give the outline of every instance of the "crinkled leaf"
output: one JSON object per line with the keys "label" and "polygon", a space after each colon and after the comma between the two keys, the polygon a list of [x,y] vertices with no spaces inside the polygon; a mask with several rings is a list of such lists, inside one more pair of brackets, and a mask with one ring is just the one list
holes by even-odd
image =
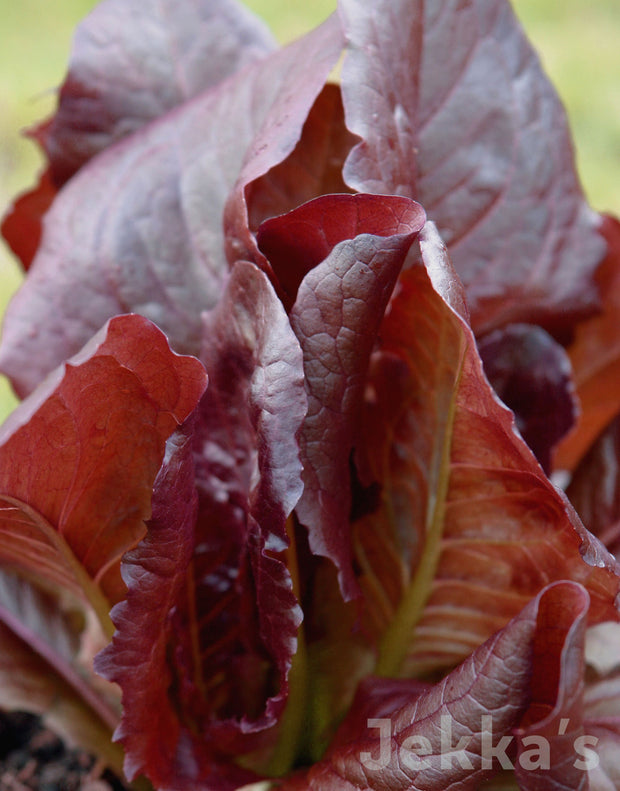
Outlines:
{"label": "crinkled leaf", "polygon": [[221,788],[225,791],[232,790],[252,778],[252,774],[220,765],[217,756],[202,748],[189,722],[184,719],[174,695],[182,681],[175,658],[176,631],[173,622],[174,609],[186,594],[185,586],[195,544],[195,526],[197,503],[195,480],[193,432],[195,421],[191,419],[168,440],[165,458],[154,485],[153,512],[145,539],[124,557],[122,569],[128,592],[125,600],[114,608],[112,615],[116,628],[112,644],[96,657],[95,668],[103,676],[118,683],[122,689],[123,717],[114,737],[125,747],[124,772],[131,781],[141,773],[160,786],[182,789]]}
{"label": "crinkled leaf", "polygon": [[[185,758],[184,751],[195,742],[188,723],[183,722],[172,697],[174,688],[179,682],[174,660],[174,628],[172,624],[172,610],[182,596],[194,548],[197,501],[194,471],[192,421],[185,428],[176,432],[168,441],[165,459],[154,485],[153,512],[145,539],[124,558],[122,570],[128,589],[126,600],[114,608],[112,615],[117,630],[111,645],[96,658],[95,667],[100,674],[121,686],[123,697],[123,717],[114,737],[123,744],[125,753],[124,772],[130,780],[142,773],[167,788],[173,779],[177,788],[198,788],[198,774],[217,775],[218,769],[212,756],[197,751],[199,765]],[[222,788],[232,787],[250,778],[242,774]]]}
{"label": "crinkled leaf", "polygon": [[339,7],[349,47],[342,74],[343,100],[349,129],[363,139],[347,160],[344,180],[357,190],[405,195],[420,201],[448,244],[457,271],[466,286],[474,330],[487,331],[501,324],[518,321],[556,327],[568,325],[575,316],[596,306],[596,294],[591,276],[604,251],[596,229],[598,220],[586,205],[575,172],[572,147],[563,108],[506,0],[437,3],[385,0],[370,5],[362,0],[341,0]]}
{"label": "crinkled leaf", "polygon": [[[415,681],[370,680],[360,687],[358,698],[326,757],[309,771],[278,786],[284,791],[372,791],[409,791],[454,788],[475,790],[500,768],[500,757],[510,767],[510,753],[493,758],[489,751],[503,739],[514,745],[513,730],[527,721],[544,730],[558,712],[574,712],[567,700],[579,699],[581,684],[575,673],[583,650],[583,623],[588,607],[588,595],[580,585],[564,582],[547,587],[511,621],[440,682],[426,689]],[[545,687],[545,676],[551,682]],[[388,727],[390,739],[385,742]]]}
{"label": "crinkled leaf", "polygon": [[515,414],[516,424],[521,434],[547,473],[551,472],[553,452],[557,444],[575,424],[579,409],[574,391],[571,363],[564,349],[540,327],[533,325],[513,324],[487,334],[478,340],[478,349],[484,364],[484,370],[499,397]]}
{"label": "crinkled leaf", "polygon": [[65,611],[56,597],[43,593],[25,580],[2,570],[0,574],[0,706],[6,710],[21,709],[45,716],[51,726],[75,744],[105,757],[106,761],[118,771],[122,769],[122,754],[110,743],[111,733],[118,720],[118,714],[113,705],[113,695],[108,700],[83,673],[76,660],[79,647],[79,627],[73,622],[70,612]]}
{"label": "crinkled leaf", "polygon": [[100,598],[100,589],[113,603],[124,594],[118,566],[123,553],[140,540],[145,531],[143,520],[149,517],[152,485],[163,457],[165,440],[195,407],[207,381],[203,366],[195,359],[180,357],[171,352],[163,334],[147,320],[138,316],[122,316],[112,319],[78,355],[55,372],[9,418],[0,430],[0,561],[14,565],[58,585],[70,587],[77,595],[85,596],[107,618],[107,606]]}
{"label": "crinkled leaf", "polygon": [[[288,695],[287,676],[295,649],[301,615],[283,557],[287,545],[286,520],[301,494],[301,467],[297,437],[306,408],[301,351],[283,309],[265,275],[252,264],[241,261],[234,269],[220,304],[205,319],[204,359],[211,379],[188,439],[169,447],[169,456],[156,485],[154,515],[147,538],[126,558],[125,575],[129,589],[128,599],[112,613],[118,632],[99,662],[98,669],[123,687],[125,715],[118,735],[127,750],[127,775],[145,772],[157,786],[193,789],[219,787],[209,779],[214,772],[225,774],[221,756],[238,757],[257,747],[263,731],[275,724]],[[233,767],[232,777],[245,776]],[[154,725],[153,710],[161,713]]]}
{"label": "crinkled leaf", "polygon": [[[148,316],[168,335],[173,348],[182,353],[198,353],[202,339],[201,311],[215,306],[227,275],[222,220],[225,201],[245,162],[250,162],[254,178],[289,154],[297,143],[306,117],[341,49],[341,32],[333,18],[303,38],[253,65],[216,87],[187,102],[96,157],[67,184],[46,216],[44,237],[28,278],[8,308],[4,326],[0,364],[20,395],[29,392],[47,372],[76,351],[110,316],[131,311]],[[267,141],[264,151],[255,150],[260,141]],[[22,366],[27,356],[30,366]]]}
{"label": "crinkled leaf", "polygon": [[418,230],[422,227],[425,217],[423,209],[412,201],[399,198],[360,194],[356,195],[327,195],[301,206],[285,215],[265,221],[258,230],[257,239],[260,250],[268,259],[275,276],[285,304],[292,306],[296,299],[300,285],[307,274],[325,260],[339,243],[350,240],[361,234],[388,238],[392,235],[407,234],[413,226]]}
{"label": "crinkled leaf", "polygon": [[280,283],[294,303],[290,313],[291,325],[303,349],[308,411],[301,437],[302,458],[304,463],[304,492],[295,512],[309,531],[310,547],[314,553],[330,558],[339,570],[341,588],[346,599],[355,596],[356,588],[352,565],[349,523],[351,505],[350,458],[358,423],[368,362],[382,317],[408,250],[424,222],[424,212],[419,205],[405,198],[364,195],[333,195],[317,199],[284,216],[267,221],[260,229],[259,243],[269,260]]}
{"label": "crinkled leaf", "polygon": [[[205,317],[203,357],[213,385],[201,404],[197,436],[196,476],[199,495],[199,537],[195,559],[198,605],[206,613],[217,606],[208,641],[216,641],[202,672],[215,677],[222,674],[223,680],[216,685],[220,714],[242,720],[246,730],[272,725],[286,698],[286,675],[295,646],[300,614],[292,590],[290,574],[281,556],[288,544],[286,521],[302,494],[302,469],[298,439],[307,408],[301,350],[282,306],[266,276],[250,263],[240,262],[234,267],[228,287],[216,309]],[[242,700],[243,681],[252,679],[253,692],[250,699]],[[274,681],[265,670],[272,665],[276,670],[275,692],[267,693]],[[225,645],[219,646],[220,635],[226,634]],[[224,597],[226,606],[217,604]]]}
{"label": "crinkled leaf", "polygon": [[499,402],[483,373],[473,334],[463,317],[459,283],[434,228],[428,223],[421,236],[421,260],[404,271],[380,332],[381,346],[374,359],[364,420],[365,444],[359,448],[360,468],[381,487],[380,507],[357,521],[354,526],[356,561],[362,571],[361,582],[367,604],[367,626],[380,640],[379,670],[386,674],[414,674],[457,663],[504,624],[550,581],[567,578],[580,582],[590,591],[592,620],[617,617],[614,603],[619,583],[615,561],[584,528],[565,497],[549,481],[514,427],[513,414]]}
{"label": "crinkled leaf", "polygon": [[76,30],[68,74],[60,91],[58,110],[54,116],[29,133],[44,149],[49,165],[37,186],[17,201],[3,224],[3,235],[24,265],[29,266],[39,244],[42,218],[54,199],[56,191],[90,159],[102,150],[183,102],[214,86],[245,66],[264,56],[276,47],[265,25],[235,0],[203,0],[188,4],[150,0],[107,0],[98,5]]}
{"label": "crinkled leaf", "polygon": [[601,232],[609,245],[607,255],[597,270],[596,279],[603,302],[602,313],[578,325],[575,340],[568,350],[573,367],[577,393],[581,406],[581,415],[576,430],[567,437],[558,450],[558,466],[570,470],[574,469],[591,444],[620,410],[620,221],[608,216],[603,218]]}

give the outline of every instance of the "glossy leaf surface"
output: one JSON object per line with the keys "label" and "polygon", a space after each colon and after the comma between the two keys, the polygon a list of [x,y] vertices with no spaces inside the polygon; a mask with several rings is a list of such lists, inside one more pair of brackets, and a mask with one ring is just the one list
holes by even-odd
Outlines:
{"label": "glossy leaf surface", "polygon": [[[21,396],[31,391],[41,379],[62,361],[76,352],[107,319],[119,313],[134,312],[147,316],[167,334],[176,352],[198,354],[202,338],[201,311],[214,307],[226,282],[228,267],[224,252],[223,210],[243,167],[245,178],[257,178],[294,150],[310,108],[341,51],[341,31],[333,18],[307,36],[255,64],[215,88],[191,99],[97,156],[66,185],[46,217],[46,231],[29,276],[7,311],[0,351],[0,365]],[[26,355],[32,362],[26,369],[20,362]]]}
{"label": "glossy leaf surface", "polygon": [[[317,199],[284,216],[267,222],[260,228],[259,243],[266,252],[277,277],[281,272],[289,294],[297,293],[290,313],[291,325],[304,351],[304,370],[308,400],[308,413],[301,437],[301,448],[304,465],[304,491],[296,512],[301,522],[308,527],[311,550],[317,554],[330,558],[339,570],[341,587],[346,599],[356,594],[348,527],[351,507],[350,458],[359,424],[364,382],[370,356],[383,314],[410,246],[424,223],[424,213],[419,205],[406,199],[361,195],[340,195]],[[301,279],[298,290],[290,282]]]}
{"label": "glossy leaf surface", "polygon": [[457,271],[465,286],[476,333],[510,322],[538,323],[555,328],[570,324],[571,318],[596,307],[597,295],[590,276],[605,252],[597,231],[598,219],[586,204],[574,170],[572,147],[563,108],[506,0],[436,3],[387,0],[369,5],[362,0],[341,0],[339,7],[349,50],[341,73],[343,98],[348,128],[363,139],[348,158],[344,173],[346,182],[357,190],[410,196],[421,202],[447,243]]}

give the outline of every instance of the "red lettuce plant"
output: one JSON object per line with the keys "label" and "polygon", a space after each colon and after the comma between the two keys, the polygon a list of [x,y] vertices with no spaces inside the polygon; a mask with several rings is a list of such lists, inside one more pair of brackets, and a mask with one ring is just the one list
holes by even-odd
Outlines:
{"label": "red lettuce plant", "polygon": [[[620,225],[589,210],[579,186],[564,113],[506,0],[339,2],[339,12],[311,33],[279,50],[259,21],[232,0],[104,0],[80,26],[56,115],[33,131],[49,162],[35,189],[17,201],[3,223],[4,236],[29,272],[5,317],[0,362],[23,401],[0,431],[0,704],[37,710],[132,781],[168,791],[223,791],[248,786],[295,791],[430,789],[612,789],[620,782],[619,522],[620,518]],[[558,471],[572,480],[566,493],[554,484]],[[329,80],[344,51],[340,77]]]}

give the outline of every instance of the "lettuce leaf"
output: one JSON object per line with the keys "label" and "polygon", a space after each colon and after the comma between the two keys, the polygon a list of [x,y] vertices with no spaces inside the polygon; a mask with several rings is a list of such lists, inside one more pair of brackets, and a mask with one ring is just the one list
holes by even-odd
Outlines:
{"label": "lettuce leaf", "polygon": [[552,485],[515,429],[513,414],[501,404],[485,377],[473,334],[463,314],[463,295],[445,249],[430,223],[420,236],[421,259],[402,273],[397,291],[380,330],[381,345],[375,354],[364,421],[365,441],[358,447],[362,476],[380,485],[380,507],[355,522],[354,542],[367,611],[367,626],[379,640],[378,668],[385,674],[417,675],[456,664],[503,625],[551,580],[572,579],[588,587],[592,600],[590,615],[593,620],[616,619],[615,607],[609,606],[618,591],[617,561],[585,529],[565,496]]}
{"label": "lettuce leaf", "polygon": [[68,74],[60,90],[56,115],[29,131],[28,135],[38,141],[46,156],[48,165],[35,188],[17,200],[2,225],[4,237],[27,269],[37,250],[42,233],[41,220],[62,185],[96,154],[182,103],[218,84],[231,75],[275,49],[275,42],[263,23],[234,0],[201,1],[181,8],[173,2],[137,2],[133,0],[108,0],[100,3],[76,29]]}
{"label": "lettuce leaf", "polygon": [[162,461],[166,439],[193,410],[207,383],[204,368],[197,360],[173,354],[161,332],[145,318],[130,315],[113,318],[78,355],[54,372],[7,420],[0,430],[0,501],[2,505],[0,524],[0,559],[56,586],[65,587],[94,607],[103,623],[107,625],[109,607],[125,595],[119,571],[122,554],[140,541],[145,531],[144,520],[150,516],[152,485]]}
{"label": "lettuce leaf", "polygon": [[238,263],[219,304],[204,320],[204,360],[210,372],[210,385],[192,420],[169,441],[166,459],[155,485],[153,512],[147,536],[124,560],[124,577],[129,588],[127,599],[111,613],[117,629],[112,643],[97,660],[98,671],[118,683],[123,690],[124,716],[117,735],[126,749],[125,772],[130,779],[142,771],[158,786],[193,789],[219,787],[212,777],[246,779],[252,776],[235,767],[231,758],[271,749],[278,734],[267,731],[277,723],[288,696],[288,675],[295,652],[301,615],[286,558],[288,539],[286,523],[302,492],[298,437],[307,406],[303,380],[302,353],[283,308],[265,275],[249,262]]}
{"label": "lettuce leaf", "polygon": [[537,323],[555,331],[569,327],[575,318],[596,309],[598,296],[591,277],[605,250],[597,231],[599,220],[586,203],[574,169],[572,145],[563,107],[506,0],[477,0],[471,3],[412,3],[407,0],[387,0],[369,5],[362,0],[341,0],[339,7],[348,47],[342,73],[342,89],[347,127],[362,139],[345,162],[344,179],[355,190],[408,196],[420,201],[446,241],[456,270],[464,284],[476,334],[513,322]]}
{"label": "lettuce leaf", "polygon": [[[366,195],[321,197],[284,216],[267,221],[259,230],[259,245],[267,254],[277,276],[282,272],[290,296],[296,295],[290,313],[291,324],[304,352],[304,371],[308,401],[308,413],[301,436],[304,490],[296,511],[298,518],[309,530],[310,547],[314,553],[330,558],[339,569],[341,587],[345,599],[355,597],[357,590],[352,564],[349,524],[351,494],[350,487],[350,458],[359,424],[365,377],[380,322],[410,246],[424,224],[425,216],[419,205],[407,199]],[[292,277],[298,278],[305,273],[297,289],[291,282]]]}
{"label": "lettuce leaf", "polygon": [[[7,310],[0,350],[0,365],[21,397],[31,391],[49,371],[76,352],[111,316],[132,311],[152,319],[167,335],[176,352],[198,355],[202,336],[201,312],[216,305],[228,275],[223,224],[224,206],[247,161],[254,179],[294,150],[310,108],[340,54],[343,38],[334,18],[308,35],[180,105],[92,159],[66,184],[46,216],[46,230],[29,276]],[[27,368],[21,362],[26,354],[32,362]],[[245,217],[242,192],[239,210]]]}
{"label": "lettuce leaf", "polygon": [[[283,791],[382,791],[444,789],[451,786],[474,791],[500,768],[529,767],[522,775],[534,783],[520,788],[540,788],[540,773],[530,767],[532,756],[508,754],[509,745],[522,747],[529,734],[548,734],[556,716],[573,714],[572,700],[579,701],[582,690],[583,649],[588,597],[583,587],[564,581],[543,589],[520,613],[438,683],[424,687],[415,681],[394,682],[371,679],[360,687],[358,697],[325,758],[307,771],[276,786]],[[553,738],[549,748],[563,748],[565,741],[573,748],[573,741]],[[544,788],[561,788],[544,772]],[[587,783],[585,772],[574,769],[575,775]]]}

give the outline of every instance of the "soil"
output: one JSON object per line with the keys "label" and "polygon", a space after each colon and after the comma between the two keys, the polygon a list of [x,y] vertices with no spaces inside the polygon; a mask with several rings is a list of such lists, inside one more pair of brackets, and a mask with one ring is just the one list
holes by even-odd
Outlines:
{"label": "soil", "polygon": [[43,726],[39,717],[23,712],[4,713],[0,711],[0,791],[127,791],[127,786],[97,762],[92,756],[77,749],[71,749],[55,734]]}

